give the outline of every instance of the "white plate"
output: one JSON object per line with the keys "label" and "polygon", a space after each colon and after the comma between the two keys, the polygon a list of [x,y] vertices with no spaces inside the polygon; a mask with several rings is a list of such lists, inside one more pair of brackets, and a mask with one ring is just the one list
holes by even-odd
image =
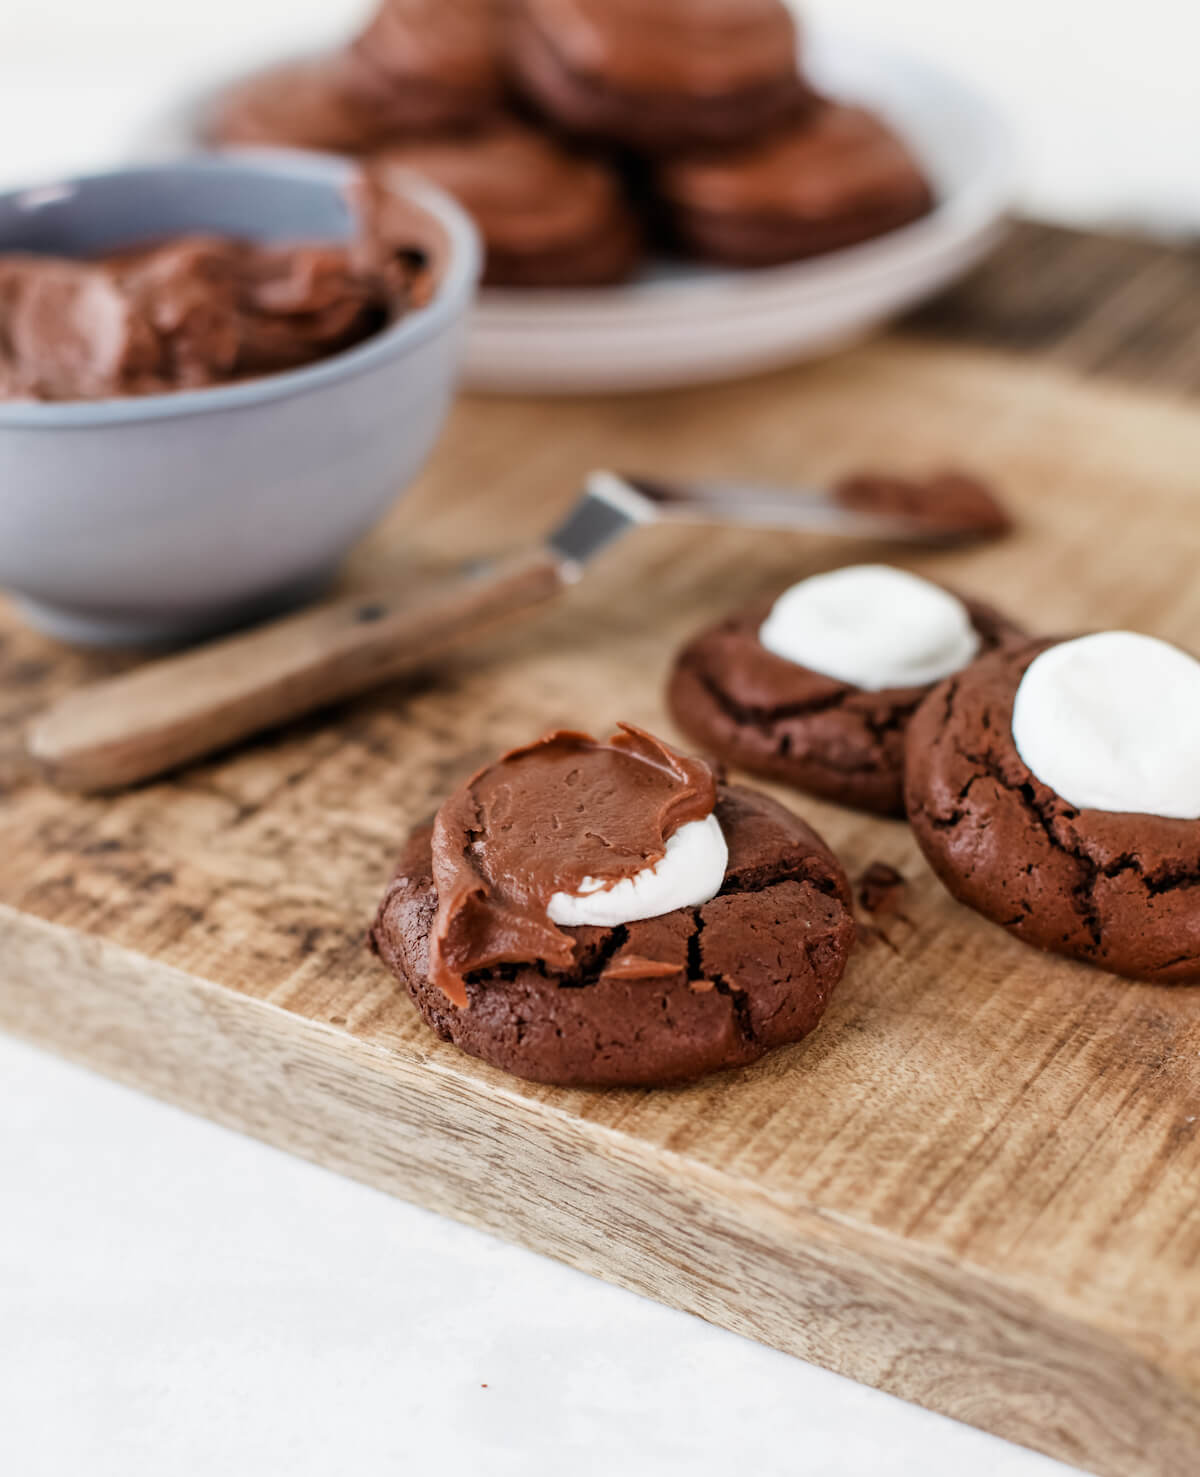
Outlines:
{"label": "white plate", "polygon": [[514,393],[569,394],[682,386],[730,378],[822,355],[864,335],[961,276],[993,245],[1011,196],[1013,169],[1008,129],[989,103],[935,67],[815,24],[810,30],[808,64],[817,85],[833,95],[867,104],[882,113],[913,146],[934,182],[939,204],[928,217],[869,243],[784,267],[735,271],[678,263],[657,263],[635,281],[619,287],[568,291],[486,290],[475,313],[465,380],[474,389]]}
{"label": "white plate", "polygon": [[[869,105],[886,117],[911,144],[933,180],[939,204],[920,221],[865,244],[783,267],[737,271],[679,262],[656,261],[628,285],[581,290],[484,290],[474,315],[464,378],[472,389],[523,394],[569,394],[673,387],[731,378],[822,355],[860,337],[963,275],[993,244],[1012,194],[1012,152],[1007,127],[991,106],[968,87],[928,64],[815,22],[808,28],[806,63],[818,86],[827,93]],[[136,153],[157,157],[194,148],[201,99],[139,131]]]}

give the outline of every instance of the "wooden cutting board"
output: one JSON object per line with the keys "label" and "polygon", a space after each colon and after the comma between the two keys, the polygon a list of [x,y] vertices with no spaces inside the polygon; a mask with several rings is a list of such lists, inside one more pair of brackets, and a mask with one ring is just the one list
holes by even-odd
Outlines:
{"label": "wooden cutting board", "polygon": [[[0,1025],[218,1121],[828,1367],[1111,1477],[1193,1477],[1200,1449],[1200,992],[1137,986],[1034,953],[951,902],[922,863],[906,829],[793,796],[857,876],[876,858],[895,864],[908,880],[900,913],[870,921],[822,1030],[756,1067],[678,1090],[589,1092],[530,1087],[476,1064],[434,1039],[363,942],[404,830],[494,752],[559,723],[605,731],[619,717],[671,734],[660,697],[671,652],[693,627],[774,583],[882,550],[741,533],[716,536],[653,530],[597,568],[560,609],[406,689],[394,689],[111,801],[60,797],[23,773],[19,730],[48,698],[124,660],[75,656],[29,633],[0,605]],[[961,459],[1003,481],[1022,520],[1019,537],[987,549],[904,561],[1006,606],[1038,631],[1127,624],[1200,648],[1200,421],[1191,407],[992,354],[893,339],[814,367],[724,389],[582,403],[464,402],[420,487],[352,561],[350,583],[394,567],[414,592],[446,562],[532,538],[570,498],[592,464],[805,481],[864,464],[915,467]]]}

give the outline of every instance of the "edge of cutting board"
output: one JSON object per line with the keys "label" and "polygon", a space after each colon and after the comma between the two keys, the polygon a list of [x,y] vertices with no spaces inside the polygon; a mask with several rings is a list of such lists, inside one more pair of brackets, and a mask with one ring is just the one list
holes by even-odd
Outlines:
{"label": "edge of cutting board", "polygon": [[1110,1477],[1193,1477],[1200,1440],[1200,1398],[1115,1329],[1040,1303],[995,1277],[806,1202],[784,1203],[743,1179],[672,1154],[671,1177],[663,1176],[664,1152],[609,1127],[509,1091],[498,1074],[459,1071],[416,1048],[384,1048],[104,941],[0,906],[0,1026],[142,1090],[320,1164],[908,1400]]}

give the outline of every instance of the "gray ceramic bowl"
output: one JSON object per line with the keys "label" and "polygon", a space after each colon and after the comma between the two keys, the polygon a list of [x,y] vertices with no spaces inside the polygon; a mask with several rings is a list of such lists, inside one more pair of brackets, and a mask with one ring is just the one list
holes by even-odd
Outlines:
{"label": "gray ceramic bowl", "polygon": [[[363,344],[310,367],[228,386],[146,397],[75,403],[0,402],[0,582],[34,625],[62,639],[91,645],[184,641],[293,604],[324,584],[349,546],[376,522],[420,469],[435,442],[452,395],[481,260],[477,234],[465,214],[442,193],[414,181],[408,195],[418,238],[441,258],[434,300]],[[86,255],[135,240],[200,230],[260,239],[344,239],[353,225],[343,192],[350,170],[335,160],[285,153],[211,157],[120,171],[0,196],[0,249]]]}

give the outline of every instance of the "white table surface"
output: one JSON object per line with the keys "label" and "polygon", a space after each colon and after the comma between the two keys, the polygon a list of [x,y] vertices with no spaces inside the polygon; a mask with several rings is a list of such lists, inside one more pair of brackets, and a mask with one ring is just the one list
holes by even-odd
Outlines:
{"label": "white table surface", "polygon": [[[1046,1477],[1067,1469],[451,1223],[141,1097],[17,1043],[0,1038],[0,1472],[18,1477],[303,1477],[345,1472],[548,1477],[569,1472],[798,1473],[814,1477]],[[987,12],[954,0],[909,0],[910,43],[970,70],[1022,111],[1034,156],[1026,199],[1061,218],[1200,222],[1200,190],[1192,147],[1200,132],[1194,73],[1196,10],[1173,0],[1141,0],[1142,48],[1088,0],[1019,0]],[[111,159],[172,96],[257,56],[331,36],[366,8],[362,0],[208,0],[200,7],[136,0],[0,0],[0,182],[26,181]],[[838,0],[837,13],[897,30],[892,0]],[[1091,63],[1064,89],[1063,54],[1082,43]]]}
{"label": "white table surface", "polygon": [[585,1477],[589,1474],[801,1474],[805,1477],[1052,1477],[1064,1467],[348,1181],[0,1036],[0,1469],[9,1477],[338,1477],[344,1473],[456,1477]]}

